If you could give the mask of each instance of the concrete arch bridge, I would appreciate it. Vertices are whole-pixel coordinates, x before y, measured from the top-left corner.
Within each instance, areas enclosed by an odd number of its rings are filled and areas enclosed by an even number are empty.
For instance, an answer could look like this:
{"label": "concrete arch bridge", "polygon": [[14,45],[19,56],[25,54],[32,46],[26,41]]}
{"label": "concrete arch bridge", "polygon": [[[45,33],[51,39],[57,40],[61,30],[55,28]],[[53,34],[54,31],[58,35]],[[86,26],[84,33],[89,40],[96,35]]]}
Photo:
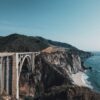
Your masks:
{"label": "concrete arch bridge", "polygon": [[[34,63],[36,55],[40,54],[38,53],[40,52],[23,52],[21,53],[0,53],[0,72],[1,70],[0,75],[0,91],[1,95],[4,91],[9,95],[16,96],[16,99],[20,100],[19,99],[19,93],[25,91],[23,92],[27,92],[24,90],[26,89],[24,88],[29,89],[28,84],[29,81],[31,85],[32,80],[29,80],[35,67],[35,64]],[[27,89],[28,93],[30,91],[33,92],[35,92],[30,89],[29,91]]]}

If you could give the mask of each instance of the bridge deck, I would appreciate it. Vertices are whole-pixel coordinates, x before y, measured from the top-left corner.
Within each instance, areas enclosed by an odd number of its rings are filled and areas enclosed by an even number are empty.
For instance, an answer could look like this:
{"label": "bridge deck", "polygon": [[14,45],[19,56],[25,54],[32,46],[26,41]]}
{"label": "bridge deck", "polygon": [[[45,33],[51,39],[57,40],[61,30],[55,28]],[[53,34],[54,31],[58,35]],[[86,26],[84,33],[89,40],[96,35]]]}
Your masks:
{"label": "bridge deck", "polygon": [[14,54],[15,53],[6,53],[2,52],[2,54],[0,51],[0,55],[1,57],[6,56],[10,56]]}

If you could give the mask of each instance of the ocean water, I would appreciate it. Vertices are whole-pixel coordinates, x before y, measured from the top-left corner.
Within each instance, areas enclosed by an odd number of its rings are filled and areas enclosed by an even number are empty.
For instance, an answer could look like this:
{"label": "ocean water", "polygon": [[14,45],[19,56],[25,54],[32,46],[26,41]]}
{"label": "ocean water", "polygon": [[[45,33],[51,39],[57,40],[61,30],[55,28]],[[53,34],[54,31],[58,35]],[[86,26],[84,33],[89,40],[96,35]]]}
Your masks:
{"label": "ocean water", "polygon": [[85,72],[88,77],[87,78],[87,82],[90,84],[87,84],[91,86],[89,87],[93,86],[92,87],[95,91],[100,92],[100,53],[95,53],[94,56],[91,57],[85,61],[84,65],[87,67],[92,67],[92,70],[88,70]]}

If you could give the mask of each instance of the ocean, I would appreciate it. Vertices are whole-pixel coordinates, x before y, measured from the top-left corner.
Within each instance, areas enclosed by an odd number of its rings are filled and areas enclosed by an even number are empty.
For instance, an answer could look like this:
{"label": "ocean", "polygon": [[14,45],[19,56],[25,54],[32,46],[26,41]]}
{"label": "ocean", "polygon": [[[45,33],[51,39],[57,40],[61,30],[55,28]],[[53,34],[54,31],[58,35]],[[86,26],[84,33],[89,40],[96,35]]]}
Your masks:
{"label": "ocean", "polygon": [[86,76],[87,84],[91,86],[90,87],[92,86],[93,90],[98,91],[96,92],[100,92],[100,53],[98,52],[93,54],[95,55],[87,59],[84,63],[85,66],[88,67],[92,67],[92,70],[88,70],[84,73],[86,73]]}

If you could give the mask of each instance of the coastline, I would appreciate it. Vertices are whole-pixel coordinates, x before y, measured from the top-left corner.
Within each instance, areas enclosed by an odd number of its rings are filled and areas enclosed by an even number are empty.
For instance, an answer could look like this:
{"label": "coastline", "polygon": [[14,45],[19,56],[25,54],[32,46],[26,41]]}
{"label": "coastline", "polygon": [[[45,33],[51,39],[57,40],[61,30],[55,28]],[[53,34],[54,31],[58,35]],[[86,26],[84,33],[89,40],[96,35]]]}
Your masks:
{"label": "coastline", "polygon": [[75,74],[71,74],[73,75],[71,76],[73,81],[73,84],[84,87],[87,87],[93,89],[93,87],[92,87],[90,82],[86,79],[88,79],[88,76],[83,72],[79,71],[79,72]]}

